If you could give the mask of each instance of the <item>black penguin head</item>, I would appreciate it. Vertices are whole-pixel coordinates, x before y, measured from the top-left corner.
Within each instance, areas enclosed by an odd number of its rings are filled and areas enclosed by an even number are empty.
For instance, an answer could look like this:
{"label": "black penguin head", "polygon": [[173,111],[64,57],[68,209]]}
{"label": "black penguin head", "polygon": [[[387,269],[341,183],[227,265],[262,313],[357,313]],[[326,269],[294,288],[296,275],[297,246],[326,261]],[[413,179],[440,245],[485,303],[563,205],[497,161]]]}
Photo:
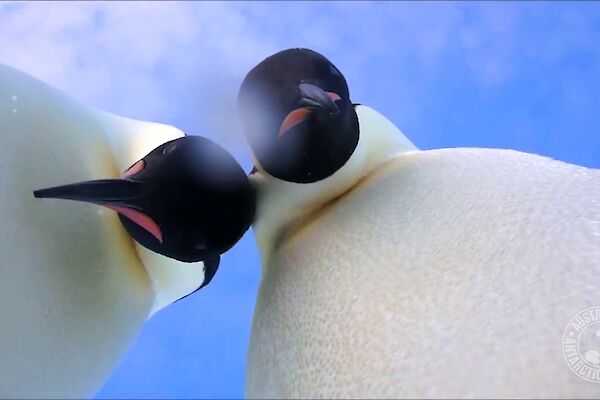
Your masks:
{"label": "black penguin head", "polygon": [[235,244],[249,227],[254,217],[255,201],[253,191],[243,170],[229,153],[208,139],[197,136],[186,136],[163,144],[152,151],[125,171],[123,179],[108,179],[83,182],[34,191],[35,198],[57,198],[84,201],[108,207],[118,212],[121,222],[130,235],[140,244],[153,251],[184,262],[194,262],[217,257]]}
{"label": "black penguin head", "polygon": [[275,54],[262,61],[247,74],[241,86],[238,98],[241,120],[254,155],[264,170],[273,176],[288,181],[300,183],[316,182],[330,176],[345,164],[358,144],[359,132],[358,119],[351,101],[345,78],[329,60],[320,54],[308,49],[289,49]]}

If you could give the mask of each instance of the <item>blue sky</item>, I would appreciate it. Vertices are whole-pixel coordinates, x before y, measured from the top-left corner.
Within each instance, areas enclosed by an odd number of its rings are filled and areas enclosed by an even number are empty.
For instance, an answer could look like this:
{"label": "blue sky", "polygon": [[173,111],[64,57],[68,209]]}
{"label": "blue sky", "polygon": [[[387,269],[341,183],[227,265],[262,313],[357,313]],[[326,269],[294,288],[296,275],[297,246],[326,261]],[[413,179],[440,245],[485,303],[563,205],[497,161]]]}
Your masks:
{"label": "blue sky", "polygon": [[[393,121],[421,149],[449,147],[501,147],[536,153],[599,169],[600,163],[600,3],[533,2],[431,3],[385,2],[375,3],[347,2],[315,3],[300,2],[252,3],[104,3],[88,3],[0,3],[0,62],[22,69],[66,91],[84,102],[124,116],[173,124],[190,134],[209,136],[234,153],[244,167],[250,169],[250,156],[236,119],[235,97],[244,74],[264,57],[288,47],[310,47],[328,56],[348,78],[352,100],[374,107]],[[235,248],[223,257],[220,269],[210,286],[160,312],[146,324],[140,338],[97,397],[239,397],[243,395],[245,360],[255,296],[260,277],[259,262],[251,231]]]}

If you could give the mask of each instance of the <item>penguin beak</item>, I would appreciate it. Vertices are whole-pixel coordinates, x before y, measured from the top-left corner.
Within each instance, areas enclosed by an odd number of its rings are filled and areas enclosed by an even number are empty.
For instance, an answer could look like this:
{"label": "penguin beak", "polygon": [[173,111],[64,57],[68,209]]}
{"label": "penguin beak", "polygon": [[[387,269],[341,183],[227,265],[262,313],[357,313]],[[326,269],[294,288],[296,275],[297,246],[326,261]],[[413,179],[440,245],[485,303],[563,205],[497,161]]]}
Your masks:
{"label": "penguin beak", "polygon": [[35,198],[52,198],[73,200],[87,202],[102,205],[114,205],[128,207],[136,209],[141,207],[137,201],[146,196],[149,192],[144,184],[130,180],[120,179],[106,179],[102,180],[95,180],[70,184],[37,190],[33,192]]}
{"label": "penguin beak", "polygon": [[107,207],[116,211],[148,231],[162,244],[163,240],[162,233],[157,223],[151,218],[139,210],[143,210],[143,204],[152,191],[152,187],[144,183],[123,179],[106,179],[81,182],[37,190],[33,192],[35,198],[49,198],[73,200],[91,203]]}
{"label": "penguin beak", "polygon": [[319,108],[326,111],[333,116],[338,115],[340,111],[335,102],[337,100],[341,100],[341,97],[335,93],[331,92],[327,92],[315,85],[307,83],[300,83],[299,88],[301,95],[300,105],[304,105],[310,108]]}
{"label": "penguin beak", "polygon": [[288,114],[282,123],[279,130],[279,138],[292,128],[309,118],[315,109],[319,109],[325,111],[331,116],[336,116],[341,112],[335,102],[342,99],[337,93],[325,91],[319,87],[315,85],[307,83],[299,83],[299,90],[302,97],[298,103],[299,108],[297,108]]}

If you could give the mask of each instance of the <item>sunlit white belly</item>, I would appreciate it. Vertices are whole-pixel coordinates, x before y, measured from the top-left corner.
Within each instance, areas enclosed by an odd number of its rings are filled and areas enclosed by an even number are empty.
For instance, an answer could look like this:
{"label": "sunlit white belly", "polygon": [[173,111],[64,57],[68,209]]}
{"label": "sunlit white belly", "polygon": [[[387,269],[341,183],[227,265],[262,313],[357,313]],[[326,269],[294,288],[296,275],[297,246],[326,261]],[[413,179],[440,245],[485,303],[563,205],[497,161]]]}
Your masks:
{"label": "sunlit white belly", "polygon": [[373,173],[370,178],[306,223],[274,252],[265,270],[256,307],[248,362],[247,391],[248,397],[495,397],[600,396],[600,385],[583,381],[570,371],[562,357],[561,336],[569,320],[579,311],[600,303],[600,172],[514,151],[478,149],[448,149],[404,154]]}

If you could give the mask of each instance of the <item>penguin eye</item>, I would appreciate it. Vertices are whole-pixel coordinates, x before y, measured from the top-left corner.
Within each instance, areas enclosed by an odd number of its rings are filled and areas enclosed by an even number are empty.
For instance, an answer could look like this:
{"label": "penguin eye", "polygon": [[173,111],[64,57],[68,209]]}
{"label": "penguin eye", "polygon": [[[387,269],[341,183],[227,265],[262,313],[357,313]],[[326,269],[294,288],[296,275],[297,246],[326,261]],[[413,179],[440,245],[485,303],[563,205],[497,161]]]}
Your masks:
{"label": "penguin eye", "polygon": [[138,161],[128,168],[124,173],[124,177],[128,177],[136,174],[140,172],[145,168],[146,164],[144,160],[143,159]]}

